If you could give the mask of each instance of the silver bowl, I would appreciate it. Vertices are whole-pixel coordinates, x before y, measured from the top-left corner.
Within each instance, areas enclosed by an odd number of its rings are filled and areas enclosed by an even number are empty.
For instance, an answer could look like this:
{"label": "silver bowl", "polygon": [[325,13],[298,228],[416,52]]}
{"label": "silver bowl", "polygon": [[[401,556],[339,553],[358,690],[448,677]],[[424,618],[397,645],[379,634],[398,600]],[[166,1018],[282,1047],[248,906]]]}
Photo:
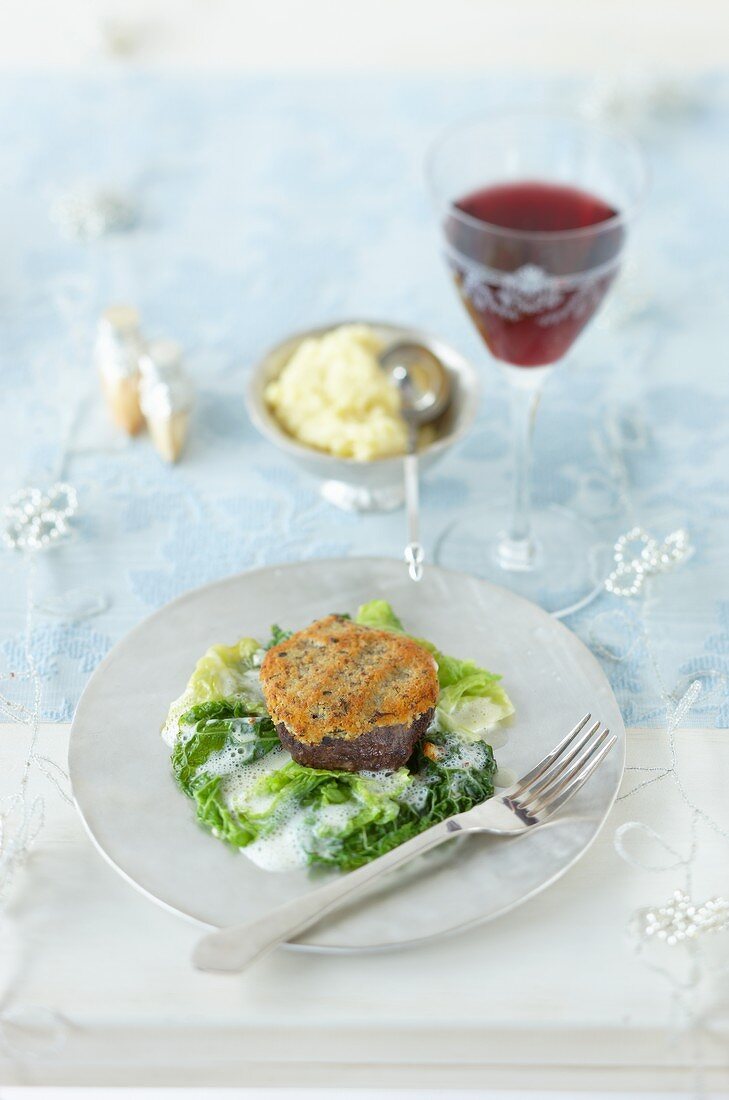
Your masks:
{"label": "silver bowl", "polygon": [[417,329],[380,322],[358,322],[345,321],[311,329],[291,336],[271,349],[252,369],[246,390],[246,405],[251,421],[260,433],[305,471],[321,480],[320,492],[329,502],[345,510],[368,511],[388,510],[400,506],[404,498],[402,456],[386,457],[366,461],[340,458],[298,442],[284,430],[266,404],[264,397],[265,386],[278,375],[303,340],[313,336],[319,336],[343,324],[364,323],[373,329],[385,343],[408,340],[420,343],[432,350],[449,372],[452,386],[452,399],[448,408],[435,424],[436,438],[420,450],[420,464],[423,472],[437,463],[447,450],[466,435],[474,421],[478,406],[479,386],[476,372],[472,365],[449,345]]}

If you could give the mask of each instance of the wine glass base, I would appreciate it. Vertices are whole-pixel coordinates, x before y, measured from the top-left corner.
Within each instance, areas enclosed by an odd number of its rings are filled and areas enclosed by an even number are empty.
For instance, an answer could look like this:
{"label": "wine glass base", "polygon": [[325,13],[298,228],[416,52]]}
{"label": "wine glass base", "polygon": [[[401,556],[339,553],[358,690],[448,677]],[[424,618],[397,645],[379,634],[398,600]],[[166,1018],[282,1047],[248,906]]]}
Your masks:
{"label": "wine glass base", "polygon": [[327,502],[344,511],[365,513],[391,511],[401,507],[404,501],[404,489],[401,484],[377,488],[368,488],[342,481],[329,479],[320,484],[320,494]]}
{"label": "wine glass base", "polygon": [[568,510],[555,505],[532,511],[533,556],[527,561],[517,553],[512,555],[504,552],[504,534],[508,517],[506,509],[495,508],[454,522],[443,531],[435,544],[435,559],[438,565],[467,572],[508,588],[558,616],[579,605],[583,606],[598,594],[603,586],[598,562],[603,545],[593,526]]}

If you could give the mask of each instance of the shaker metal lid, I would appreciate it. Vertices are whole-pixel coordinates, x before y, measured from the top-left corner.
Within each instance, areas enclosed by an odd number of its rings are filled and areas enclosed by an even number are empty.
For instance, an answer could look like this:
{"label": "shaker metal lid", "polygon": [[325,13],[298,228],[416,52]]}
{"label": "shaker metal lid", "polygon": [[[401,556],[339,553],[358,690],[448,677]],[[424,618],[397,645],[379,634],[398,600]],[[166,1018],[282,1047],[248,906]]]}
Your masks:
{"label": "shaker metal lid", "polygon": [[182,350],[179,344],[174,341],[166,339],[158,339],[148,343],[140,359],[140,368],[144,377],[152,378],[153,377],[164,378],[169,375],[174,375],[182,369]]}
{"label": "shaker metal lid", "polygon": [[104,310],[99,320],[99,329],[119,337],[138,336],[140,319],[137,309],[131,305],[112,305]]}

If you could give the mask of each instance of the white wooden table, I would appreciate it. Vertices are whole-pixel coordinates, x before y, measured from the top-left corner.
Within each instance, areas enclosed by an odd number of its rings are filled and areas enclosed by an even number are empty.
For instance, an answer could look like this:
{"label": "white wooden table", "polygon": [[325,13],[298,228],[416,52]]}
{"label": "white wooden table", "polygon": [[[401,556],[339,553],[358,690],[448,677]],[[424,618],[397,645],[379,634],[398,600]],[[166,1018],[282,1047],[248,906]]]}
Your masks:
{"label": "white wooden table", "polygon": [[[2,1012],[36,1004],[57,1011],[65,1021],[63,1043],[58,1051],[22,1058],[0,1045],[0,1084],[111,1085],[367,1086],[592,1089],[687,1088],[691,1055],[689,1037],[669,1031],[673,1017],[666,982],[637,959],[625,930],[635,908],[662,903],[680,883],[676,871],[647,875],[624,862],[613,848],[614,829],[624,820],[644,818],[680,847],[685,844],[685,811],[668,780],[617,805],[596,844],[562,881],[512,914],[466,934],[418,949],[374,956],[334,957],[279,951],[246,976],[228,978],[197,973],[188,961],[198,929],[141,896],[106,864],[87,837],[76,813],[42,777],[33,787],[45,800],[46,822],[29,861],[17,878],[7,917],[0,925],[0,987],[8,990]],[[701,793],[702,805],[726,824],[726,777],[729,773],[729,739],[723,731],[691,730],[679,734],[682,770],[690,793]],[[696,896],[703,898],[726,889],[726,847],[705,843],[696,878]],[[729,1084],[729,1049],[718,1013],[703,1051],[710,1085]],[[25,730],[0,726],[0,794],[17,782]],[[631,730],[628,761],[645,765],[666,761],[665,735],[655,730]],[[65,766],[68,727],[44,726],[38,750]],[[683,948],[659,948],[671,962]],[[712,937],[718,946],[727,933]]]}

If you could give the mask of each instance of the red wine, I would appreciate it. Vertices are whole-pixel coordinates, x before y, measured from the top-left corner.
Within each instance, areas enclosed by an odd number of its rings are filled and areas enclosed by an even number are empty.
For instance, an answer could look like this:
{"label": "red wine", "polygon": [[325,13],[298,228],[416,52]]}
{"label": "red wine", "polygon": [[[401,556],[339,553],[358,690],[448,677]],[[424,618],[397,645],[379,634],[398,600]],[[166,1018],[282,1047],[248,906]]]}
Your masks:
{"label": "red wine", "polygon": [[[618,212],[598,197],[570,186],[536,181],[525,181],[490,186],[473,192],[456,202],[456,208],[468,217],[449,216],[445,227],[449,257],[463,301],[492,354],[507,363],[527,367],[554,363],[564,355],[595,312],[615,276],[623,238],[622,226],[613,222]],[[590,232],[604,222],[610,224]]]}

